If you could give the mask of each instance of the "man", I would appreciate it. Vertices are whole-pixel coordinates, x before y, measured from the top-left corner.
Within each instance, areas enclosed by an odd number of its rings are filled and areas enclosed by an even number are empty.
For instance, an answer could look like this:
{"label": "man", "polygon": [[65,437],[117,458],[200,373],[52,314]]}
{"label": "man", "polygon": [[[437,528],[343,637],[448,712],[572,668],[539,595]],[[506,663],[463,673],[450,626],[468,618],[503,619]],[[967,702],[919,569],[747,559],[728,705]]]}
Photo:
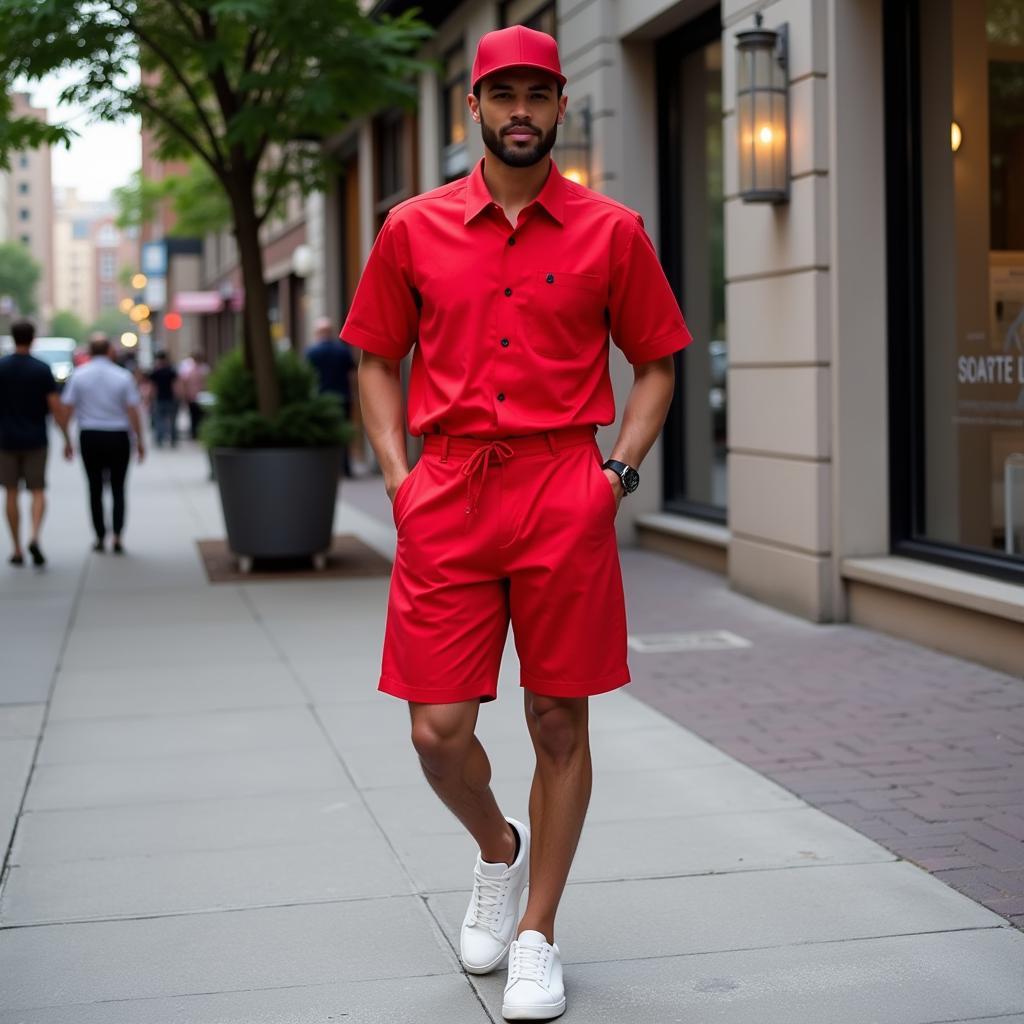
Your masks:
{"label": "man", "polygon": [[67,418],[59,399],[57,386],[48,364],[31,356],[30,349],[35,336],[35,327],[29,321],[19,321],[10,326],[15,352],[0,360],[0,483],[6,490],[6,515],[13,542],[13,552],[9,559],[10,565],[24,565],[24,555],[20,541],[19,487],[22,480],[31,494],[31,534],[28,547],[34,565],[43,566],[46,560],[40,546],[41,525],[46,511],[45,472],[48,452],[47,415],[52,414],[65,438],[64,458],[72,459],[73,451],[67,429]]}
{"label": "man", "polygon": [[[319,317],[314,324],[315,341],[306,351],[305,356],[317,373],[320,393],[334,394],[339,400],[346,418],[350,417],[352,404],[352,376],[355,366],[351,350],[345,342],[334,336],[332,324],[328,317]],[[343,454],[342,469],[345,476],[350,475],[347,449]]]}
{"label": "man", "polygon": [[199,402],[199,395],[205,391],[210,368],[202,352],[197,350],[183,360],[178,368],[178,376],[183,400],[187,403],[190,421],[190,438],[197,441],[204,411]]}
{"label": "man", "polygon": [[177,429],[178,397],[178,372],[171,363],[166,351],[160,350],[155,353],[153,367],[147,375],[153,387],[153,399],[152,426],[157,447],[161,449],[168,440],[171,447],[176,449],[178,440]]}
{"label": "man", "polygon": [[112,516],[113,552],[123,554],[122,536],[125,519],[125,481],[130,460],[132,434],[135,439],[138,461],[142,462],[145,454],[139,405],[139,393],[132,373],[112,363],[110,338],[100,332],[90,336],[90,361],[75,371],[61,398],[69,414],[73,413],[79,425],[79,446],[88,481],[92,521],[96,537],[93,550],[100,552],[105,551],[106,524],[103,499],[105,479],[109,481],[113,502]]}
{"label": "man", "polygon": [[[484,35],[478,46],[468,104],[485,142],[485,157],[469,176],[392,209],[374,245],[341,336],[363,350],[358,377],[365,424],[382,467],[398,533],[379,690],[409,701],[412,740],[429,783],[481,848],[459,942],[467,971],[486,974],[509,960],[502,1012],[509,1019],[548,1019],[564,1012],[565,994],[553,923],[583,826],[591,790],[587,698],[628,684],[625,607],[614,523],[620,500],[639,483],[636,470],[662,429],[673,391],[673,355],[691,340],[639,214],[563,178],[549,156],[567,105],[556,42],[544,34],[517,26]],[[501,814],[490,787],[490,764],[474,732],[480,703],[495,699],[500,659],[510,620],[519,654],[526,721],[537,759],[527,825]],[[635,380],[611,459],[602,463],[595,428],[616,418],[608,364],[608,331],[634,367]],[[399,363],[415,344],[407,400],[410,431],[425,438],[423,455],[411,473],[407,468]],[[520,919],[519,899],[529,879],[529,898]]]}

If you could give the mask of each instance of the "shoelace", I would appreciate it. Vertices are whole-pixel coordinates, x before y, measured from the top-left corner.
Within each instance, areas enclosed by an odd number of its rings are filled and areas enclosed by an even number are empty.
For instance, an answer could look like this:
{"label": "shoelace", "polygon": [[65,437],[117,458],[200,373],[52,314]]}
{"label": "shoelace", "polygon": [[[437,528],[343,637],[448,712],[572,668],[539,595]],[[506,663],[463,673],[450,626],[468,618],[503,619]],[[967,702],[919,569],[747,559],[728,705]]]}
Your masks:
{"label": "shoelace", "polygon": [[476,873],[474,889],[472,894],[471,923],[479,923],[492,930],[498,929],[509,885],[508,880],[496,879]]}
{"label": "shoelace", "polygon": [[552,947],[545,945],[541,947],[521,944],[516,940],[513,944],[509,970],[509,983],[519,980],[531,980],[543,984],[546,964]]}
{"label": "shoelace", "polygon": [[[470,514],[476,511],[479,495],[484,485],[491,454],[496,455],[500,463],[513,456],[513,449],[502,441],[492,441],[476,449],[463,465],[462,472],[467,478],[467,488],[465,513]],[[480,485],[475,495],[473,491],[473,478],[479,471],[480,477]]]}

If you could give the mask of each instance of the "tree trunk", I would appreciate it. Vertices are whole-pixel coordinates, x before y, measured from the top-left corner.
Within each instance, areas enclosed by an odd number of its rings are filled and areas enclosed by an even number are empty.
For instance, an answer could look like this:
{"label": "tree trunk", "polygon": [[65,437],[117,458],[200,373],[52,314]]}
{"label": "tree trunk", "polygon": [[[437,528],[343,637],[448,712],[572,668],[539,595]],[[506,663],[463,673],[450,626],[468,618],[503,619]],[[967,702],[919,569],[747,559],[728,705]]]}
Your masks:
{"label": "tree trunk", "polygon": [[267,417],[277,413],[280,403],[280,394],[275,365],[275,354],[270,331],[268,289],[264,279],[262,257],[253,189],[242,187],[231,199],[245,294],[244,303],[244,325],[247,342],[245,349],[248,365],[254,377],[259,412]]}

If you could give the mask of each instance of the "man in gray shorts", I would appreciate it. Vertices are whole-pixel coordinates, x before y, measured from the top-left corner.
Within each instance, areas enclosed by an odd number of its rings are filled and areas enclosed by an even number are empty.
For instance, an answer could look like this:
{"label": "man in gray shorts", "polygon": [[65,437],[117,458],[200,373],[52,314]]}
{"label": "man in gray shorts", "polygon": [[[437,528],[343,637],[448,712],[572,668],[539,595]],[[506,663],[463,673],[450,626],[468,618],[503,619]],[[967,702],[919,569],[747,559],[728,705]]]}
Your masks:
{"label": "man in gray shorts", "polygon": [[35,565],[40,566],[46,562],[38,541],[46,506],[45,491],[45,470],[48,450],[47,415],[52,413],[65,438],[65,458],[71,459],[73,452],[67,429],[68,416],[60,401],[49,365],[29,355],[36,329],[29,321],[13,323],[11,331],[15,346],[14,353],[0,360],[0,483],[6,490],[6,515],[13,541],[13,552],[9,559],[11,565],[25,564],[20,539],[19,485],[23,479],[31,495],[31,533],[28,550]]}

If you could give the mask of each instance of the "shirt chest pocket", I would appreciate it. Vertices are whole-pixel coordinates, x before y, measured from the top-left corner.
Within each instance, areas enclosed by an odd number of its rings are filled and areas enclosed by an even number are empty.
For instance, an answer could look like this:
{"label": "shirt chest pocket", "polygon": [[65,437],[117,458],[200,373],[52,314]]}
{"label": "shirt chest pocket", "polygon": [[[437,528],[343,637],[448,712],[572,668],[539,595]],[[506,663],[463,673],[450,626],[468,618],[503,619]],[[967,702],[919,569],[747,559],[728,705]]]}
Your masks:
{"label": "shirt chest pocket", "polygon": [[606,287],[600,275],[550,270],[534,272],[531,279],[526,314],[530,347],[539,354],[552,359],[572,358],[603,341],[606,334],[605,310],[607,302]]}

